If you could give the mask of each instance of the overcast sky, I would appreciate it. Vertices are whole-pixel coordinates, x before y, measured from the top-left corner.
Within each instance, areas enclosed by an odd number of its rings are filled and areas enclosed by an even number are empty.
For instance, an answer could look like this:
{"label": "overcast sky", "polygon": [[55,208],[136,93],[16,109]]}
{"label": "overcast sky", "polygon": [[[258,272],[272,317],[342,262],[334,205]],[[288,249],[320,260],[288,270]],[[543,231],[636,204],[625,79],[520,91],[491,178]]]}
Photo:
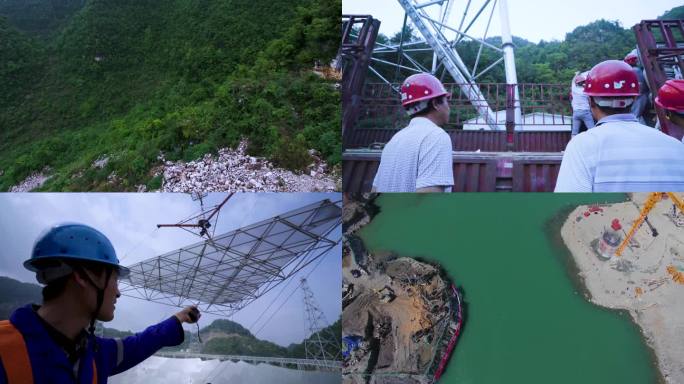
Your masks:
{"label": "overcast sky", "polygon": [[[0,276],[7,276],[25,282],[36,283],[35,275],[23,268],[22,263],[29,258],[34,241],[43,230],[55,224],[66,222],[77,222],[91,225],[105,234],[112,241],[122,265],[129,265],[198,242],[199,237],[177,228],[156,228],[157,224],[176,223],[200,212],[200,204],[185,194],[133,193],[129,194],[73,193],[0,193]],[[216,235],[254,223],[327,198],[333,201],[341,199],[341,194],[305,193],[244,193],[234,195],[221,211],[216,228]],[[308,280],[316,298],[329,322],[337,320],[341,312],[341,245],[326,255]],[[308,335],[304,321],[303,296],[299,290],[256,336],[286,346],[294,342],[300,342]],[[105,325],[122,330],[138,331],[177,312],[177,308],[122,296],[118,301],[114,320]],[[280,285],[232,317],[248,329],[280,291]],[[299,278],[312,270],[312,264],[298,274],[262,320],[251,329],[253,334],[298,284]],[[205,207],[216,205],[225,198],[225,194],[210,194],[205,200]],[[209,325],[217,316],[204,314],[199,326]],[[185,324],[186,329],[195,332],[197,327]],[[340,238],[341,227],[333,234]]]}
{"label": "overcast sky", "polygon": [[[564,40],[565,34],[580,26],[601,19],[620,21],[623,27],[630,28],[642,20],[656,18],[672,8],[683,5],[681,0],[518,0],[508,0],[509,15],[512,34],[536,43],[542,40]],[[343,14],[369,14],[381,21],[380,32],[390,37],[399,31],[403,22],[404,12],[397,0],[343,0],[342,9]],[[449,25],[457,25],[464,12],[466,0],[453,0],[452,20],[456,20]],[[500,34],[498,9],[494,14],[490,36]],[[484,4],[484,0],[472,0],[470,15],[475,14],[473,10],[478,9]],[[486,18],[479,18],[478,23],[483,31],[487,21]],[[471,20],[471,15],[466,19]]]}

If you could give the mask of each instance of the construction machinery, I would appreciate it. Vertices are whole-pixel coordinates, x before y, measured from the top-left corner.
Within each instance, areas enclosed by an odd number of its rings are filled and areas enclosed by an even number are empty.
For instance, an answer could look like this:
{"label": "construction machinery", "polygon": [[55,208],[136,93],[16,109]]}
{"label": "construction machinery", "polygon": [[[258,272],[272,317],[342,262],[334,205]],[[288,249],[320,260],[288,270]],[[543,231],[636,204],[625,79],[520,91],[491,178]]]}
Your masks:
{"label": "construction machinery", "polygon": [[[641,211],[638,219],[633,224],[630,230],[625,238],[614,254],[619,257],[625,249],[636,232],[645,221],[647,222],[647,216],[657,203],[662,200],[664,194],[667,196],[678,206],[680,210],[684,210],[684,205],[678,197],[673,193],[670,192],[666,193],[650,193]],[[657,232],[653,226],[649,223],[648,224],[651,228],[652,233],[654,237],[657,236]]]}
{"label": "construction machinery", "polygon": [[684,213],[684,202],[677,197],[674,193],[667,193],[668,197],[672,200],[673,204],[682,212]]}

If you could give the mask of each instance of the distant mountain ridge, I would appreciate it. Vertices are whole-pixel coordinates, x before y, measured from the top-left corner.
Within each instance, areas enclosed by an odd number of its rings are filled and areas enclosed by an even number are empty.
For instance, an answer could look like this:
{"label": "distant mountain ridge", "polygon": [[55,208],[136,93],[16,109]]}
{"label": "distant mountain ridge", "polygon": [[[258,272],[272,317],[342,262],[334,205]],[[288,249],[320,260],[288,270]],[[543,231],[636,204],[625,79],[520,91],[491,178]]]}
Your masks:
{"label": "distant mountain ridge", "polygon": [[8,319],[14,309],[32,303],[40,303],[42,300],[41,292],[43,288],[38,285],[29,283],[25,283],[6,277],[0,276],[0,320]]}
{"label": "distant mountain ridge", "polygon": [[[199,347],[199,352],[209,354],[246,355],[268,357],[282,357],[301,358],[305,357],[304,341],[284,347],[269,341],[258,339],[247,329],[238,323],[227,319],[217,319],[200,330],[202,343]],[[40,285],[25,283],[6,277],[0,277],[0,320],[8,319],[13,310],[28,303],[40,303],[42,299]],[[131,330],[123,331],[108,327],[98,322],[95,334],[111,338],[126,337],[134,334]],[[185,349],[197,348],[198,339],[196,334],[185,330],[185,340],[181,345],[174,347],[168,347],[164,350],[175,351]],[[341,321],[339,320],[329,327],[335,335],[339,335],[341,344]],[[314,334],[308,338],[314,338]]]}

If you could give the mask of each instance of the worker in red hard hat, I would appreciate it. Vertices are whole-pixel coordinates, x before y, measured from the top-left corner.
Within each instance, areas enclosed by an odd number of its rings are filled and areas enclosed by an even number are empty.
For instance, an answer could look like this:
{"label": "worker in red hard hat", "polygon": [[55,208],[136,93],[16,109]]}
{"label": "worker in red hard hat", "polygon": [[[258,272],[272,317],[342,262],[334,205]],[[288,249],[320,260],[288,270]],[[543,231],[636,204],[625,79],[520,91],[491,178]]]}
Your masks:
{"label": "worker in red hard hat", "polygon": [[638,56],[635,50],[633,50],[633,51],[626,55],[624,59],[624,61],[632,67],[634,67],[638,65],[639,61]]}
{"label": "worker in red hard hat", "polygon": [[659,107],[665,110],[666,118],[674,124],[684,129],[684,80],[669,80],[659,89],[655,102]]}
{"label": "worker in red hard hat", "polygon": [[571,86],[571,103],[573,111],[572,122],[572,129],[571,133],[572,137],[576,136],[580,131],[581,124],[583,124],[589,129],[594,127],[595,123],[591,114],[588,96],[584,92],[584,87],[586,80],[588,72],[579,73],[573,78]]}
{"label": "worker in red hard hat", "polygon": [[395,134],[383,150],[379,167],[373,182],[373,190],[379,192],[449,192],[454,183],[453,178],[453,150],[450,136],[441,128],[449,122],[450,108],[449,104],[450,94],[438,79],[426,72],[408,77],[401,86],[401,104],[411,118],[409,125]]}
{"label": "worker in red hard hat", "polygon": [[639,84],[639,94],[636,99],[631,108],[631,112],[642,124],[646,124],[644,117],[644,112],[650,108],[650,99],[649,95],[650,91],[644,72],[640,65],[640,62],[636,48],[624,58],[624,62],[631,66],[637,77]]}
{"label": "worker in red hard hat", "polygon": [[622,61],[610,60],[598,64],[589,71],[584,89],[589,98],[592,115],[597,122],[596,127],[573,138],[568,145],[564,153],[556,185],[555,192],[635,192],[661,190],[674,191],[684,191],[684,146],[677,140],[657,130],[639,123],[635,116],[631,113],[631,107],[639,93],[639,84],[637,76],[629,65]]}

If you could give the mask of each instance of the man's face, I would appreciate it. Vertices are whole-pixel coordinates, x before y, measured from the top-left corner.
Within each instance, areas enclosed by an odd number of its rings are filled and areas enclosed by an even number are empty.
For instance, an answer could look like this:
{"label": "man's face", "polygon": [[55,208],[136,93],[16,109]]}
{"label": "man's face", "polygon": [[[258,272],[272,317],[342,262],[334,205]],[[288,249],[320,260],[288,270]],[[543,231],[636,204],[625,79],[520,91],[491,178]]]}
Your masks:
{"label": "man's face", "polygon": [[[120,297],[120,292],[118,288],[118,273],[115,269],[111,273],[107,281],[107,272],[105,269],[99,276],[91,272],[87,272],[98,286],[104,288],[104,292],[102,304],[98,313],[97,318],[98,320],[107,322],[113,320],[114,316],[115,306],[118,297]],[[91,298],[90,302],[96,305],[97,301],[97,290],[91,286]]]}
{"label": "man's face", "polygon": [[682,128],[684,128],[684,112],[683,114],[679,114],[671,112],[668,112],[667,115],[668,119],[674,124]]}
{"label": "man's face", "polygon": [[438,116],[440,124],[437,125],[443,126],[449,123],[450,115],[450,106],[448,97],[441,97],[441,101],[435,101],[435,108],[438,113]]}

